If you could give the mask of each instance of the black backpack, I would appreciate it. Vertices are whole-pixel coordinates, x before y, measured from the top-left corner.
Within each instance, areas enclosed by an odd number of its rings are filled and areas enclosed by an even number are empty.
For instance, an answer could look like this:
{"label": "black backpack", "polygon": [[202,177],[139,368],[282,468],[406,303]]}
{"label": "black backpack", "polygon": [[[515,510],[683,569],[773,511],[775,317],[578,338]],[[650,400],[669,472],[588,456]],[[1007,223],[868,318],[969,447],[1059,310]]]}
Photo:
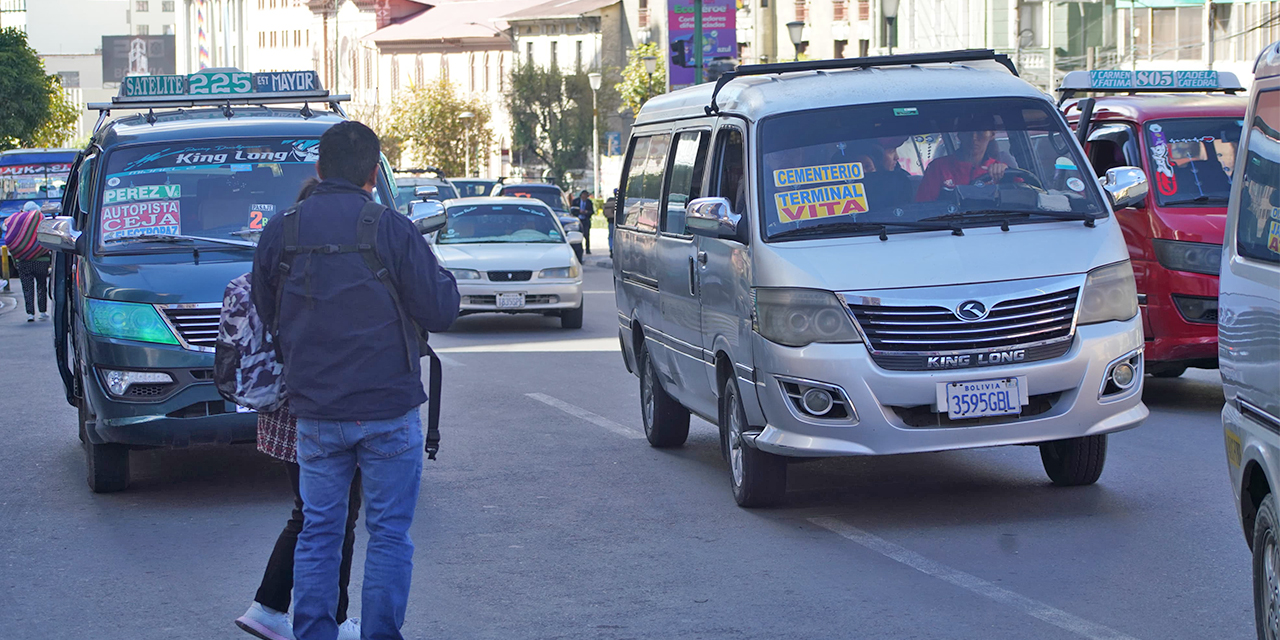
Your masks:
{"label": "black backpack", "polygon": [[[297,205],[283,212],[283,249],[278,269],[283,277],[291,272],[294,257],[301,254],[328,254],[359,253],[377,280],[383,284],[393,301],[400,317],[405,343],[405,356],[411,370],[414,364],[413,347],[416,342],[418,356],[429,356],[429,373],[428,424],[425,442],[425,450],[430,460],[435,460],[440,440],[439,425],[442,366],[439,358],[428,344],[426,334],[404,309],[400,296],[388,270],[381,261],[376,251],[376,241],[378,225],[387,207],[371,200],[361,208],[357,225],[356,244],[348,245],[298,246],[299,217]],[[277,311],[275,322],[278,329],[280,307],[284,288],[282,279],[277,289]]]}

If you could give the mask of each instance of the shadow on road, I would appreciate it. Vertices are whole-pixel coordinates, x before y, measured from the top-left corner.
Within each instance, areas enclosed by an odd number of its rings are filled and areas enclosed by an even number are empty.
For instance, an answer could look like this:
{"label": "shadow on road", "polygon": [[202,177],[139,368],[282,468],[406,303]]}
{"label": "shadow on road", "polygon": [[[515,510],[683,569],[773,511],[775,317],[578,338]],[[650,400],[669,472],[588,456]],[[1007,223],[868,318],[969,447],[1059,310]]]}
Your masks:
{"label": "shadow on road", "polygon": [[1153,410],[1161,409],[1180,410],[1202,410],[1216,413],[1220,411],[1225,400],[1221,383],[1216,370],[1193,370],[1177,378],[1159,378],[1148,376],[1144,379],[1143,401]]}

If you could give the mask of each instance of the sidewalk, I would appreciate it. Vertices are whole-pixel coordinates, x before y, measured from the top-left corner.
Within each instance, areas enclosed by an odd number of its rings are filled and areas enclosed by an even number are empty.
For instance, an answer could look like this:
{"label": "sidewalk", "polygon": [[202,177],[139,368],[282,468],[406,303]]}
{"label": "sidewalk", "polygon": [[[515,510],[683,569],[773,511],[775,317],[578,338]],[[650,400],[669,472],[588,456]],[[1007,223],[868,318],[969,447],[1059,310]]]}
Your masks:
{"label": "sidewalk", "polygon": [[584,256],[583,262],[584,266],[589,266],[612,270],[613,268],[613,263],[608,244],[608,232],[607,228],[593,228],[589,230],[591,234],[590,241],[590,245],[592,249],[592,253]]}

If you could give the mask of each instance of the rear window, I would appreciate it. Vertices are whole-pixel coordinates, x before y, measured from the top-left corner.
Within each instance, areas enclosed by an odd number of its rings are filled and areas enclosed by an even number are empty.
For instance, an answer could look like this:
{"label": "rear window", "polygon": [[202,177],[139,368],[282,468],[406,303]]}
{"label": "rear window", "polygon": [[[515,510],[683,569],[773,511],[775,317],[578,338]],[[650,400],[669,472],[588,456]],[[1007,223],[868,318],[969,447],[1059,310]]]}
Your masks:
{"label": "rear window", "polygon": [[512,185],[503,187],[501,195],[509,197],[523,197],[537,199],[553,209],[562,211],[566,210],[562,193],[558,187],[547,185],[540,186],[518,185]]}
{"label": "rear window", "polygon": [[1145,126],[1145,145],[1157,204],[1164,206],[1226,206],[1230,191],[1237,147],[1244,121],[1234,118],[1179,118],[1148,122]]}

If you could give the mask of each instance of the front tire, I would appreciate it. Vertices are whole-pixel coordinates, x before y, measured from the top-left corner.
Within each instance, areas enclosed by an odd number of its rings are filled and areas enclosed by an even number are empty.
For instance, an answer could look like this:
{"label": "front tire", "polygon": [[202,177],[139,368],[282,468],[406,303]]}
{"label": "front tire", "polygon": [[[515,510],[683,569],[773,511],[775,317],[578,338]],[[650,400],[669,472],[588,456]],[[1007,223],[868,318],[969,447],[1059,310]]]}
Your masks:
{"label": "front tire", "polygon": [[1252,569],[1256,629],[1259,640],[1280,640],[1280,543],[1277,530],[1278,524],[1274,494],[1267,494],[1259,506],[1254,525]]}
{"label": "front tire", "polygon": [[720,426],[722,441],[722,449],[727,455],[730,467],[730,477],[734,499],[740,507],[749,508],[771,506],[781,501],[785,494],[787,478],[785,458],[759,450],[747,444],[743,435],[747,427],[747,420],[735,379],[731,377],[725,384],[721,395]]}
{"label": "front tire", "polygon": [[560,315],[561,323],[561,327],[565,329],[580,329],[583,325],[584,308],[585,303],[575,309],[563,310]]}
{"label": "front tire", "polygon": [[1043,443],[1039,444],[1043,466],[1052,483],[1059,486],[1078,486],[1094,484],[1099,478],[1105,465],[1107,445],[1107,435],[1096,435]]}
{"label": "front tire", "polygon": [[95,493],[111,493],[125,490],[129,484],[129,448],[125,445],[113,443],[94,444],[87,434],[88,423],[93,418],[86,399],[82,397],[78,409],[79,430],[86,457],[86,478],[90,489]]}
{"label": "front tire", "polygon": [[656,448],[668,448],[681,446],[686,442],[689,430],[690,412],[663,389],[648,349],[643,348],[640,355],[640,388],[642,419],[646,436],[650,445]]}

